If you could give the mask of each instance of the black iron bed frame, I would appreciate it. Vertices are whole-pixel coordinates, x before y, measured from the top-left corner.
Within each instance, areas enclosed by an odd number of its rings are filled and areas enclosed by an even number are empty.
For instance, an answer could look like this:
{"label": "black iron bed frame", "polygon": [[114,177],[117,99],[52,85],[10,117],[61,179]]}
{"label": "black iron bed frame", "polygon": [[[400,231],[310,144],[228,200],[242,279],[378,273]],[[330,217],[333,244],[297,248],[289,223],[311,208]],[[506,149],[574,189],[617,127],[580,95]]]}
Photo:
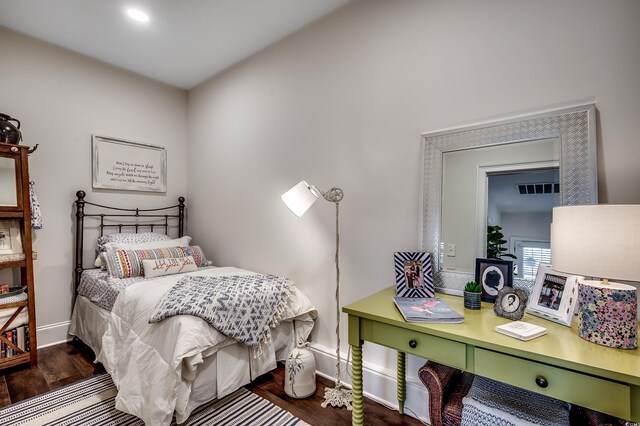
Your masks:
{"label": "black iron bed frame", "polygon": [[[76,207],[76,227],[74,285],[76,294],[81,276],[84,269],[83,265],[84,217],[90,217],[99,218],[99,236],[103,236],[106,228],[117,228],[117,232],[121,233],[124,228],[134,228],[136,234],[141,229],[149,229],[151,233],[157,228],[163,229],[165,234],[169,234],[170,223],[177,219],[178,237],[182,237],[184,233],[184,222],[185,200],[182,196],[178,198],[178,204],[170,206],[152,209],[124,208],[102,205],[85,201],[86,194],[82,189],[76,192],[77,198],[74,203]],[[117,221],[123,221],[127,218],[132,218],[132,222],[105,223],[105,219],[118,218]],[[91,213],[85,213],[86,205],[105,210]],[[139,222],[150,219],[155,222]]]}

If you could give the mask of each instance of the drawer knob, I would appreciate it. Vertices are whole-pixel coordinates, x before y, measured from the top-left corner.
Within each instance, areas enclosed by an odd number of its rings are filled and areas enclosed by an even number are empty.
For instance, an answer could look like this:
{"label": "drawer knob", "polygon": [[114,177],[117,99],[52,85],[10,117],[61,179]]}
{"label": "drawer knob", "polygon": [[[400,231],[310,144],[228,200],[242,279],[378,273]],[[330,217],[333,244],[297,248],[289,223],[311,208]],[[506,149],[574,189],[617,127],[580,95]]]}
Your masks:
{"label": "drawer knob", "polygon": [[417,347],[417,343],[416,340],[413,339],[409,341],[409,346],[413,349],[415,349]]}
{"label": "drawer knob", "polygon": [[537,376],[535,380],[536,383],[539,387],[544,388],[548,387],[548,382],[546,378],[542,376]]}

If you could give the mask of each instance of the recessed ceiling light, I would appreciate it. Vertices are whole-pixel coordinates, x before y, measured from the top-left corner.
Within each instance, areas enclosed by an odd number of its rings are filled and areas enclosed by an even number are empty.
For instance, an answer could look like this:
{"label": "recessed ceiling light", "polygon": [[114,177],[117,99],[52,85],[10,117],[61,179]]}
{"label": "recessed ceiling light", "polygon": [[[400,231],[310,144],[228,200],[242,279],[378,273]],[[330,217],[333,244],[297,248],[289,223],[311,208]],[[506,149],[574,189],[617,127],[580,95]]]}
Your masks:
{"label": "recessed ceiling light", "polygon": [[132,19],[139,22],[143,22],[145,23],[149,21],[149,16],[144,12],[138,9],[133,8],[129,8],[128,10],[127,8],[127,15]]}

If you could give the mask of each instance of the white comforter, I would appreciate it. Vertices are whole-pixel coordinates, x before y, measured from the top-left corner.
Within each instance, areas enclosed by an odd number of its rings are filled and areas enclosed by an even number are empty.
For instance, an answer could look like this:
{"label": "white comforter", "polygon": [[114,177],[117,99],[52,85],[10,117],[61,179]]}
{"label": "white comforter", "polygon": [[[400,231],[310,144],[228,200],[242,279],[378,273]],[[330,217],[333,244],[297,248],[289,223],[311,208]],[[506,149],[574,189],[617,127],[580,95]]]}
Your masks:
{"label": "white comforter", "polygon": [[[111,375],[118,389],[116,408],[141,418],[148,425],[169,425],[174,413],[179,424],[185,420],[193,408],[187,402],[198,367],[204,359],[222,348],[236,343],[233,339],[227,338],[198,317],[187,315],[178,315],[154,324],[148,322],[158,301],[184,275],[214,276],[255,274],[252,272],[230,267],[224,267],[168,276],[150,281],[146,280],[131,285],[120,293],[113,307],[110,320],[102,340],[102,349],[97,358]],[[295,287],[281,321],[293,319],[300,320],[304,324],[301,338],[307,338],[317,312],[306,296]],[[266,346],[264,355],[275,362],[272,343],[270,348]],[[217,398],[222,397],[233,389],[218,389]]]}

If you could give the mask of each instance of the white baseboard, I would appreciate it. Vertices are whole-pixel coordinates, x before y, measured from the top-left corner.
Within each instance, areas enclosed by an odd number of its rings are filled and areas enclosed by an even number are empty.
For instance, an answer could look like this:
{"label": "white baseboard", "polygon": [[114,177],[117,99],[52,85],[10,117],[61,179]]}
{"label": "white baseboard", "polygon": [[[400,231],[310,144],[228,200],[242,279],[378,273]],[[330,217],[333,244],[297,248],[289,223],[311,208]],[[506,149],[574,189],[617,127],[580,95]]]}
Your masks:
{"label": "white baseboard", "polygon": [[[364,396],[394,410],[398,410],[397,395],[397,384],[395,366],[393,370],[382,366],[364,361],[363,366],[363,380]],[[425,387],[419,382],[417,378],[407,377],[406,384],[405,414],[417,418],[423,422],[429,422],[427,392]],[[336,360],[336,350],[317,343],[312,343],[310,347],[315,357],[317,374],[331,380],[335,380]],[[345,370],[346,364],[346,354],[341,353],[341,380],[346,386],[351,387],[351,360],[349,360],[348,370]]]}
{"label": "white baseboard", "polygon": [[69,340],[68,329],[69,331],[70,321],[66,321],[57,323],[36,327],[38,348],[43,348],[66,342]]}

